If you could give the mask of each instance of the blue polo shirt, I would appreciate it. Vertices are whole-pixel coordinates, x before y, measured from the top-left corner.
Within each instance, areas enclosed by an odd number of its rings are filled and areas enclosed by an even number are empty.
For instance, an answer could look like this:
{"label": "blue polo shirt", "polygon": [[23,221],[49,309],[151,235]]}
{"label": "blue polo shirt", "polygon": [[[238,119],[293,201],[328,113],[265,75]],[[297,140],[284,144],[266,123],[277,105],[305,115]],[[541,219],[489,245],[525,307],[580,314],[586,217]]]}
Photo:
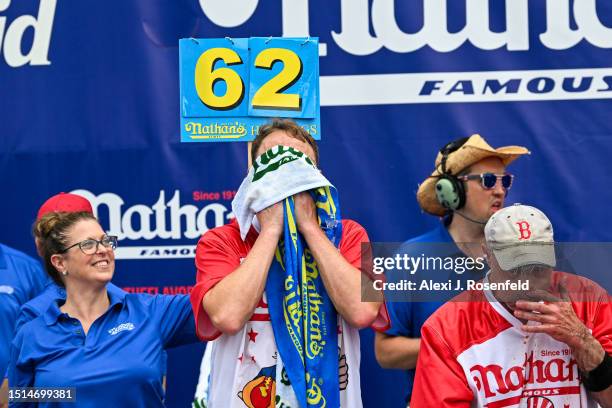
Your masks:
{"label": "blue polo shirt", "polygon": [[[401,336],[413,338],[421,338],[421,328],[426,320],[445,302],[441,300],[438,301],[408,302],[410,301],[398,302],[387,301],[387,305],[391,326],[385,333],[392,336]],[[440,256],[442,254],[437,253],[433,254],[429,253],[432,249],[426,245],[420,246],[414,244],[421,243],[436,243],[449,244],[444,246],[444,250],[449,252],[444,255],[463,255],[455,244],[444,224],[441,222],[436,228],[424,234],[406,241],[402,246],[407,246],[412,249],[419,248],[418,253],[424,253],[425,256],[430,255]],[[409,401],[414,381],[415,369],[406,371],[408,379],[407,390],[407,401]],[[439,277],[442,281],[446,280],[448,276]]]}
{"label": "blue polo shirt", "polygon": [[[53,302],[61,301],[65,301],[66,297],[65,289],[53,283],[47,286],[43,292],[33,299],[29,301],[21,307],[15,325],[15,333],[17,333],[24,324],[36,318],[46,312]],[[123,291],[120,288],[109,282],[107,286],[107,291],[112,294],[117,294]]]}
{"label": "blue polo shirt", "polygon": [[[50,306],[52,302],[63,301],[66,299],[66,294],[65,289],[54,284],[49,284],[42,293],[22,306],[16,323],[14,332],[17,333],[24,324],[36,318],[44,313]],[[164,351],[162,358],[161,377],[165,376],[167,371],[167,352]],[[112,294],[118,294],[124,291],[110,282],[107,285],[107,291]]]}
{"label": "blue polo shirt", "polygon": [[21,306],[39,294],[51,282],[37,261],[23,253],[1,244],[0,245],[0,375],[4,376],[8,365],[10,345],[14,335],[14,326]]}
{"label": "blue polo shirt", "polygon": [[[77,404],[71,403],[38,403],[37,407],[163,407],[164,394],[160,374],[163,363],[163,349],[197,341],[193,316],[188,294],[173,296],[165,295],[130,294],[108,290],[110,305],[108,310],[93,323],[87,335],[83,334],[81,323],[60,310],[60,302],[53,302],[44,314],[23,325],[11,345],[11,360],[9,368],[9,383],[11,387],[75,387]],[[27,404],[13,405],[21,407]]]}

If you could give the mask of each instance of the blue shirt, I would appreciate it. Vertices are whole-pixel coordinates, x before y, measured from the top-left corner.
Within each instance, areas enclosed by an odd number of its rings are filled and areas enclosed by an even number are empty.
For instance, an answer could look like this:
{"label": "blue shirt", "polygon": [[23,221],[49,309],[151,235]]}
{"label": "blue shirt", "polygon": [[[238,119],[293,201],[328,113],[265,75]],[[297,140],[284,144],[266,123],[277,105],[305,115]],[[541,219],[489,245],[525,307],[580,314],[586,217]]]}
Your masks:
{"label": "blue shirt", "polygon": [[[392,336],[401,336],[413,338],[420,338],[420,332],[424,322],[445,302],[441,300],[439,301],[414,302],[406,301],[387,301],[387,307],[389,314],[391,326],[385,333]],[[445,249],[451,251],[454,256],[462,253],[454,242],[443,223],[440,223],[438,227],[422,235],[406,241],[403,245],[406,245],[414,249],[416,243],[441,243],[450,245],[445,245]],[[414,380],[415,370],[407,370],[408,383],[407,390],[407,401],[409,400],[412,390]],[[425,256],[430,255],[438,256],[441,254],[427,254],[432,251],[431,247],[424,245],[419,248],[418,253],[424,253]]]}
{"label": "blue shirt", "polygon": [[[42,293],[22,306],[15,326],[15,333],[17,333],[24,324],[36,318],[44,313],[50,306],[54,302],[66,300],[66,294],[65,289],[54,284],[49,284]],[[165,376],[167,371],[167,352],[164,351],[162,358],[161,377]],[[118,294],[124,291],[110,282],[107,285],[107,291],[112,294]]]}
{"label": "blue shirt", "polygon": [[21,306],[39,294],[49,284],[50,280],[37,261],[23,253],[1,244],[0,245],[0,374],[5,375],[9,358],[10,345],[15,333],[14,326]]}
{"label": "blue shirt", "polygon": [[[21,308],[15,324],[15,333],[17,333],[24,324],[36,318],[46,312],[53,302],[62,301],[66,300],[66,294],[65,289],[53,283],[47,286],[43,292],[36,297],[25,304]],[[107,283],[107,291],[112,294],[117,294],[123,291],[112,283]]]}
{"label": "blue shirt", "polygon": [[[53,302],[45,313],[22,326],[11,346],[11,360],[9,368],[9,382],[11,387],[76,387],[77,407],[163,407],[164,394],[160,374],[163,363],[163,348],[196,342],[195,325],[188,295],[170,296],[162,295],[130,294],[108,290],[110,305],[108,310],[93,323],[85,336],[80,322],[61,311],[59,302]],[[75,408],[75,403],[38,403],[38,407],[58,407]],[[15,406],[28,406],[21,404]]]}

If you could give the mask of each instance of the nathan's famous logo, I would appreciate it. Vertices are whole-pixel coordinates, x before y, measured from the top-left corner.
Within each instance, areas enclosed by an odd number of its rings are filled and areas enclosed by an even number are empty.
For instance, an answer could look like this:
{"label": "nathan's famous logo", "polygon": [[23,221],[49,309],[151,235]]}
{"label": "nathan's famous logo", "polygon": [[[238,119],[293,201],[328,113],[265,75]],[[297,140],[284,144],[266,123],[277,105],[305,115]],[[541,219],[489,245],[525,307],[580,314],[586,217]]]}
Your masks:
{"label": "nathan's famous logo", "polygon": [[276,365],[274,366],[262,368],[255,378],[246,383],[241,392],[238,392],[238,396],[248,408],[274,408],[276,402],[275,398],[276,394],[276,383],[275,379],[276,375]]}
{"label": "nathan's famous logo", "polygon": [[[28,15],[21,15],[11,22],[7,21],[7,17],[0,16],[0,52],[3,52],[6,63],[11,67],[15,68],[23,66],[27,64],[35,66],[39,66],[50,65],[51,63],[48,59],[48,55],[53,23],[57,0],[40,0],[38,12],[38,16]],[[23,47],[23,38],[25,33],[30,27],[33,31],[33,37],[30,41],[26,40],[26,44],[31,43],[30,49],[26,54],[22,53]],[[0,13],[5,12],[11,4],[11,0],[2,0],[0,3]]]}
{"label": "nathan's famous logo", "polygon": [[304,309],[308,329],[305,334],[306,350],[306,356],[311,360],[316,358],[322,351],[325,346],[326,342],[323,337],[326,333],[326,329],[324,321],[324,316],[320,308],[323,303],[322,296],[317,289],[315,282],[319,275],[316,262],[310,250],[306,248],[304,251],[305,265],[305,283],[306,293],[308,301],[304,303],[306,305]]}
{"label": "nathan's famous logo", "polygon": [[[532,351],[529,355],[525,354],[525,360],[523,364],[512,367],[505,371],[501,366],[494,364],[485,366],[479,365],[475,365],[469,369],[473,375],[473,379],[478,390],[484,392],[485,398],[495,397],[499,394],[506,394],[520,389],[527,384],[540,384],[570,381],[578,380],[578,370],[576,361],[573,359],[553,358],[548,361],[540,360],[534,360],[534,354]],[[490,382],[492,377],[496,382]]]}
{"label": "nathan's famous logo", "polygon": [[[107,192],[96,195],[87,190],[75,190],[71,192],[87,198],[91,203],[95,213],[110,236],[115,235],[121,240],[151,240],[155,239],[174,240],[195,240],[210,229],[223,225],[235,217],[230,209],[225,205],[210,198],[211,202],[201,208],[191,204],[181,204],[181,195],[179,190],[175,190],[170,199],[166,199],[166,194],[164,190],[160,190],[157,199],[149,204],[138,204],[126,206],[124,201],[119,195]],[[115,252],[118,259],[135,259],[146,257],[151,259],[166,258],[191,258],[195,256],[195,242],[191,242],[187,245],[170,241],[161,246],[132,246],[121,243]],[[226,195],[229,191],[220,194],[210,194],[216,199],[228,201],[233,194]],[[197,200],[195,192],[193,200]]]}
{"label": "nathan's famous logo", "polygon": [[262,154],[259,158],[257,158],[253,166],[254,172],[253,179],[252,181],[254,182],[262,178],[267,174],[275,171],[283,165],[300,159],[304,158],[307,163],[314,167],[314,164],[307,155],[291,147],[279,146],[275,146]]}
{"label": "nathan's famous logo", "polygon": [[149,240],[157,238],[178,240],[186,238],[191,239],[197,238],[210,229],[223,225],[233,218],[233,214],[225,205],[215,202],[207,205],[202,208],[189,204],[182,205],[180,190],[175,190],[171,198],[167,200],[165,190],[160,190],[157,199],[151,204],[138,204],[127,207],[124,201],[119,195],[107,192],[96,195],[87,190],[75,190],[71,192],[87,198],[91,202],[95,214],[99,217],[108,218],[108,235],[117,235],[119,240],[125,239],[134,240],[144,239]]}
{"label": "nathan's famous logo", "polygon": [[306,397],[308,405],[316,406],[320,408],[326,408],[326,400],[318,383],[318,381],[322,383],[322,379],[318,380],[314,377],[313,377],[308,373],[306,373],[306,384],[307,388],[306,390],[307,394]]}
{"label": "nathan's famous logo", "polygon": [[195,122],[187,122],[185,125],[185,131],[190,133],[190,139],[237,139],[245,136],[247,132],[245,125],[239,122],[229,123],[213,123],[205,125]]}
{"label": "nathan's famous logo", "polygon": [[[303,356],[304,349],[307,359],[314,360],[324,349],[326,342],[323,338],[327,333],[324,320],[324,315],[320,307],[323,303],[322,296],[317,289],[315,281],[319,275],[315,260],[310,250],[307,247],[304,251],[305,267],[303,292],[290,274],[285,279],[285,295],[283,301],[284,305],[283,309],[286,326],[293,344],[299,354]],[[305,347],[303,350],[301,342],[302,330],[302,317],[306,319],[304,338]]]}
{"label": "nathan's famous logo", "polygon": [[[449,52],[457,49],[467,42],[472,46],[486,51],[505,48],[509,51],[524,51],[530,49],[531,41],[539,41],[544,47],[554,50],[562,50],[574,47],[584,39],[593,46],[601,48],[612,48],[612,29],[601,23],[607,19],[598,16],[595,0],[560,0],[541,2],[530,2],[526,0],[508,0],[500,2],[505,5],[503,30],[492,30],[490,23],[492,18],[488,0],[473,0],[466,2],[450,2],[446,0],[423,0],[421,5],[410,5],[422,11],[423,21],[420,30],[413,32],[404,31],[398,23],[401,19],[395,13],[402,8],[399,1],[389,0],[374,0],[369,1],[341,1],[340,8],[341,32],[332,31],[331,36],[337,47],[352,55],[361,56],[371,55],[384,48],[397,53],[410,53],[427,46],[438,52]],[[212,23],[222,27],[236,27],[246,23],[255,13],[259,0],[200,0],[200,5],[204,13]],[[305,0],[283,1],[282,8],[282,35],[293,37],[310,36],[309,1]],[[530,12],[537,9],[545,11],[545,27],[530,27],[529,22],[538,20],[531,17]],[[454,15],[464,15],[462,29],[449,29],[449,22]],[[326,44],[320,43],[320,56],[328,55]],[[465,4],[465,10],[460,10],[451,4]],[[535,36],[531,29],[541,34]]]}
{"label": "nathan's famous logo", "polygon": [[283,309],[285,324],[292,342],[292,343],[301,357],[303,354],[303,348],[301,342],[301,327],[302,311],[300,307],[300,291],[293,278],[290,274],[285,280],[285,290],[286,294],[283,299],[284,305]]}

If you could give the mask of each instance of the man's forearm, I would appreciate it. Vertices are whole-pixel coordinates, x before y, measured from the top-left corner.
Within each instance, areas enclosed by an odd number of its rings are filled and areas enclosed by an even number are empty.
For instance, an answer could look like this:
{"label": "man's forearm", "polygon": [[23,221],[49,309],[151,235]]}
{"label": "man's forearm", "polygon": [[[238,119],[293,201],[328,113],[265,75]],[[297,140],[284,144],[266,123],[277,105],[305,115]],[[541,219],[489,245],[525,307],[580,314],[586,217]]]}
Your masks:
{"label": "man's forearm", "polygon": [[359,328],[368,327],[375,319],[382,300],[382,293],[376,293],[381,297],[379,302],[361,302],[361,272],[345,259],[318,226],[301,231],[317,263],[325,287],[336,309],[351,326]]}
{"label": "man's forearm", "polygon": [[[583,375],[587,375],[599,366],[602,362],[606,353],[601,344],[590,334],[586,334],[583,341],[580,345],[573,348],[573,354],[579,368]],[[599,392],[591,392],[592,395],[603,408],[612,408],[612,386],[610,386],[606,389]]]}
{"label": "man's forearm", "polygon": [[420,345],[420,338],[412,338],[401,336],[391,336],[384,333],[376,333],[375,342],[375,352],[376,358],[380,366],[384,368],[401,369],[414,369],[416,366]]}
{"label": "man's forearm", "polygon": [[612,386],[609,386],[606,390],[599,392],[593,392],[591,393],[595,400],[600,404],[602,408],[612,408]]}
{"label": "man's forearm", "polygon": [[0,408],[4,408],[8,406],[8,379],[4,378],[1,385],[0,390]]}
{"label": "man's forearm", "polygon": [[251,250],[240,266],[214,286],[204,297],[202,304],[206,312],[210,317],[213,325],[223,333],[233,334],[240,330],[252,315],[258,303],[262,297],[269,269],[274,257],[278,242],[279,233],[262,231]]}
{"label": "man's forearm", "polygon": [[583,336],[583,341],[578,345],[572,348],[572,352],[580,371],[585,372],[593,371],[602,361],[605,355],[605,351],[602,346],[588,331],[585,326],[585,333]]}

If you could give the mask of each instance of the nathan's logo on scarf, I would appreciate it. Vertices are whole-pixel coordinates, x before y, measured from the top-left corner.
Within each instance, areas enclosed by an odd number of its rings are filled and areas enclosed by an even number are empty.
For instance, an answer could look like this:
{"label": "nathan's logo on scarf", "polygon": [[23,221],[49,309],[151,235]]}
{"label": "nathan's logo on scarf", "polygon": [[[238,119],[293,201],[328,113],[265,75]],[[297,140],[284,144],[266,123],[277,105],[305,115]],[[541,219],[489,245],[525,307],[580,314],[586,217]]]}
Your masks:
{"label": "nathan's logo on scarf", "polygon": [[[301,287],[297,286],[294,277],[290,275],[285,278],[284,314],[286,327],[291,337],[293,345],[299,353],[303,355],[302,335],[307,345],[305,349],[306,357],[311,360],[315,359],[322,351],[326,343],[324,339],[328,330],[320,307],[323,303],[323,297],[318,291],[316,281],[319,275],[315,260],[310,250],[306,248],[304,252],[304,270],[303,279],[305,283]],[[302,318],[306,314],[308,324],[305,328],[304,334],[302,334]],[[282,264],[281,252],[277,250],[277,261]],[[306,303],[301,295],[302,288],[306,290]]]}
{"label": "nathan's logo on scarf", "polygon": [[[303,238],[299,233],[295,216],[295,204],[292,196],[284,200],[284,234],[278,245],[275,260],[271,267],[266,285],[266,291],[273,330],[278,349],[297,399],[301,407],[312,408],[335,407],[339,406],[339,388],[338,337],[335,329],[337,324],[337,313],[330,298],[325,289],[314,256],[306,246]],[[329,240],[337,246],[342,233],[336,190],[331,187],[321,187],[311,191],[320,225]]]}
{"label": "nathan's logo on scarf", "polygon": [[319,276],[315,260],[310,250],[306,248],[304,251],[304,260],[305,272],[304,276],[308,302],[305,305],[304,309],[305,313],[308,317],[308,326],[305,335],[307,347],[306,350],[306,356],[313,361],[322,351],[326,343],[324,337],[327,333],[327,329],[322,311],[320,307],[323,303],[322,296],[318,291],[316,281]]}
{"label": "nathan's logo on scarf", "polygon": [[[306,372],[307,394],[307,402],[309,406],[321,407],[323,408],[327,406],[325,397],[323,395],[321,387],[317,383],[317,379],[310,376],[310,374]],[[319,382],[323,382],[320,379]]]}
{"label": "nathan's logo on scarf", "polygon": [[314,167],[314,164],[307,155],[291,147],[282,146],[278,145],[268,150],[256,159],[252,169],[254,169],[253,182],[254,182],[262,178],[268,173],[275,171],[283,165],[303,158],[306,162]]}

